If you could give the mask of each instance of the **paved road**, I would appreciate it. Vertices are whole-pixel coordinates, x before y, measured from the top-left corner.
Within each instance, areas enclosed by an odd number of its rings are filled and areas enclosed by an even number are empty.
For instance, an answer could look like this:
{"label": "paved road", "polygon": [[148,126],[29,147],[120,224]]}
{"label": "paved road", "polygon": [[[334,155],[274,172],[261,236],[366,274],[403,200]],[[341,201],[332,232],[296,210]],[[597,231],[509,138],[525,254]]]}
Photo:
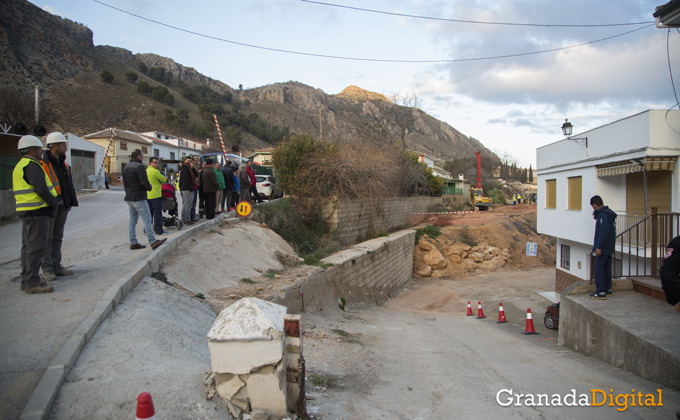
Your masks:
{"label": "paved road", "polygon": [[[127,227],[128,213],[121,188],[79,195],[80,206],[72,210],[67,221],[65,239],[63,247],[63,264],[74,270],[74,275],[54,281],[55,293],[41,295],[27,295],[19,290],[20,221],[0,227],[0,235],[3,239],[0,249],[0,353],[0,418],[17,418],[50,362],[69,336],[86,316],[90,314],[98,301],[113,283],[152,252],[149,248],[133,252],[129,250]],[[138,223],[138,238],[143,245],[147,240],[142,231],[143,227]],[[169,238],[177,235],[176,230],[170,229]]]}

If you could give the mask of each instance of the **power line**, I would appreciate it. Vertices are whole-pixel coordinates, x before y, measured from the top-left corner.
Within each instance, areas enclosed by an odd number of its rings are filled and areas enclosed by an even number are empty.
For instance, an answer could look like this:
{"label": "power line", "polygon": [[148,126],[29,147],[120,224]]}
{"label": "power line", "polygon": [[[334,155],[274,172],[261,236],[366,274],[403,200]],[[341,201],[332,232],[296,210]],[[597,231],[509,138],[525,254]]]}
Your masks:
{"label": "power line", "polygon": [[98,0],[92,0],[94,2],[118,11],[143,20],[173,29],[201,37],[240,46],[276,52],[313,57],[353,61],[392,63],[448,63],[493,60],[541,54],[565,50],[601,42],[622,36],[648,28],[655,25],[655,23],[639,28],[607,37],[595,40],[558,48],[549,49],[530,52],[484,57],[468,58],[446,59],[421,60],[389,59],[368,58],[332,55],[313,53],[268,47],[230,40],[193,31],[142,16],[111,5]]}
{"label": "power line", "polygon": [[643,25],[653,23],[656,21],[604,24],[549,24],[527,23],[497,22],[454,19],[416,15],[392,12],[348,6],[311,0],[299,0],[307,3],[340,8],[358,11],[374,13],[401,17],[448,22],[474,24],[494,25],[515,26],[546,27],[603,27],[624,26]]}

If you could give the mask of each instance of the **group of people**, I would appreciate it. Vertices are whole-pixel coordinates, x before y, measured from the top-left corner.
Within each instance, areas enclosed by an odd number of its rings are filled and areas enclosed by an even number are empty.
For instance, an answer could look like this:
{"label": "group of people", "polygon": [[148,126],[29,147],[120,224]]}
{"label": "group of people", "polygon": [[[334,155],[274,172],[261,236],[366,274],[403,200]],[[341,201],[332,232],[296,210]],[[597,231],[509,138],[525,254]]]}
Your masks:
{"label": "group of people", "polygon": [[61,250],[66,219],[72,206],[79,206],[72,180],[71,168],[65,163],[68,141],[62,133],[54,132],[47,135],[46,140],[47,150],[43,150],[41,141],[35,136],[27,135],[20,138],[17,146],[21,157],[13,171],[13,187],[17,214],[22,222],[21,273],[21,290],[28,294],[52,293],[54,288],[46,283],[56,280],[58,276],[72,275],[73,271],[61,265],[62,257]]}
{"label": "group of people", "polygon": [[[182,197],[182,204],[181,219],[184,224],[192,225],[200,218],[204,216],[209,220],[223,212],[233,210],[241,199],[252,202],[251,193],[257,202],[263,202],[257,191],[255,174],[251,160],[239,167],[227,159],[224,166],[208,157],[202,163],[197,156],[187,156],[181,164],[179,173],[178,188]],[[198,205],[198,215],[196,211]]]}

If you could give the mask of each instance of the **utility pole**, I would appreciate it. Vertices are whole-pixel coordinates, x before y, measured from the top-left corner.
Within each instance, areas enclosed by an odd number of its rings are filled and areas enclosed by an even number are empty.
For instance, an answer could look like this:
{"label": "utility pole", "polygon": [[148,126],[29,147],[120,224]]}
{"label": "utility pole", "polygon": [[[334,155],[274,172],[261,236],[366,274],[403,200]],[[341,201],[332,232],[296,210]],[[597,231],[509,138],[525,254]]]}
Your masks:
{"label": "utility pole", "polygon": [[39,87],[37,84],[35,87],[35,122],[37,125],[40,121],[39,116]]}

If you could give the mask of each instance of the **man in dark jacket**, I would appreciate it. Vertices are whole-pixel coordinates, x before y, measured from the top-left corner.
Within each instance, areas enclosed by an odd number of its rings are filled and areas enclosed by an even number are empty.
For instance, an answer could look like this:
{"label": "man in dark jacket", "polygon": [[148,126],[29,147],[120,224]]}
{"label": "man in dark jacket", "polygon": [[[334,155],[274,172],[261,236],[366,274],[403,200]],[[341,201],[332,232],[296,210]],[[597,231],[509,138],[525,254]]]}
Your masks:
{"label": "man in dark jacket", "polygon": [[146,169],[142,163],[143,157],[141,150],[135,149],[131,154],[130,162],[125,167],[122,173],[125,192],[125,200],[129,208],[129,231],[130,249],[133,250],[145,248],[146,246],[139,244],[136,237],[136,228],[138,217],[141,217],[143,222],[148,241],[154,251],[168,239],[157,240],[154,235],[153,231],[151,214],[147,201],[147,191],[151,191],[152,187],[148,180]]}
{"label": "man in dark jacket", "polygon": [[206,158],[205,162],[205,166],[202,171],[202,184],[201,182],[205,204],[205,215],[207,220],[213,219],[215,217],[216,197],[216,191],[218,190],[219,186],[214,168],[214,165],[211,158]]}
{"label": "man in dark jacket", "polygon": [[61,264],[62,255],[61,251],[66,220],[71,207],[78,205],[75,189],[73,185],[70,167],[65,163],[68,143],[64,135],[59,132],[54,132],[47,135],[46,140],[47,150],[43,152],[42,163],[43,168],[48,175],[57,193],[57,204],[55,217],[51,221],[50,231],[47,244],[48,248],[42,262],[42,276],[45,281],[51,281],[56,280],[57,276],[66,276],[74,273]]}
{"label": "man in dark jacket", "polygon": [[668,303],[672,305],[680,313],[680,236],[677,236],[669,243],[665,252],[665,258],[661,267],[660,272],[662,287]]}
{"label": "man in dark jacket", "polygon": [[225,182],[225,192],[224,190],[221,206],[223,209],[223,211],[227,211],[233,207],[235,207],[234,203],[232,203],[232,191],[234,187],[234,174],[232,168],[232,161],[227,160],[225,164],[221,169]]}
{"label": "man in dark jacket", "polygon": [[182,198],[182,205],[181,220],[185,223],[183,224],[191,225],[195,223],[193,220],[192,209],[194,201],[195,178],[191,167],[192,163],[192,157],[186,157],[180,170],[179,181],[179,188]]}
{"label": "man in dark jacket", "polygon": [[604,205],[601,197],[596,195],[591,198],[590,203],[594,211],[593,215],[596,221],[594,243],[592,251],[595,255],[595,277],[596,291],[588,296],[595,299],[605,300],[607,294],[611,294],[612,282],[612,255],[614,254],[616,233],[616,222],[617,214],[608,207]]}
{"label": "man in dark jacket", "polygon": [[42,258],[47,251],[47,241],[49,234],[50,223],[54,215],[57,204],[56,192],[48,176],[43,169],[39,160],[42,155],[42,142],[35,136],[28,135],[20,138],[17,147],[22,157],[13,170],[13,191],[16,204],[16,211],[22,222],[21,271],[21,290],[28,294],[53,292],[53,288],[41,280],[39,275]]}

